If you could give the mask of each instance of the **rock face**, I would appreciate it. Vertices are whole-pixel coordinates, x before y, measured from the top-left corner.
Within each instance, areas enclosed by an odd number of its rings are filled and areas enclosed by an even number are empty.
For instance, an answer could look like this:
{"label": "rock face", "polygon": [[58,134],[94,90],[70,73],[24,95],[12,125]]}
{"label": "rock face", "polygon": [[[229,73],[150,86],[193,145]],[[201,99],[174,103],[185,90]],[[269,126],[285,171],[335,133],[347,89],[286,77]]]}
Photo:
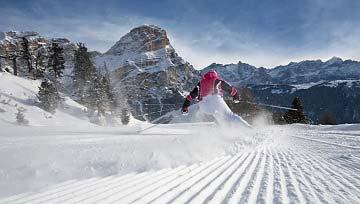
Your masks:
{"label": "rock face", "polygon": [[144,25],[133,29],[112,47],[104,54],[111,55],[122,55],[128,52],[138,52],[136,53],[155,51],[164,48],[170,44],[169,40],[165,31],[165,30],[159,28],[153,25],[148,26]]}
{"label": "rock face", "polygon": [[182,59],[171,45],[165,30],[153,25],[144,25],[133,29],[121,39],[104,54],[95,56],[95,61],[98,68],[108,70],[111,74],[112,83],[116,90],[126,96],[129,104],[132,108],[132,113],[136,118],[152,120],[173,110],[180,108],[186,91],[190,91],[197,82],[199,74],[190,64]]}

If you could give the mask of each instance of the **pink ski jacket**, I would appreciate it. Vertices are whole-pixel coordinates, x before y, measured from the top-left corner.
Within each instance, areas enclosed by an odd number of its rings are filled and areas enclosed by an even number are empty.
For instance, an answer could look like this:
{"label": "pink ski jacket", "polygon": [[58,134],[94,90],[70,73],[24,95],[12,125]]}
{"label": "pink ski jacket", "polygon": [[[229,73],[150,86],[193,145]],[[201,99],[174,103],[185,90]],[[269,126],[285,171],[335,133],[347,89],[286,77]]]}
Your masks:
{"label": "pink ski jacket", "polygon": [[193,99],[198,98],[198,100],[202,100],[202,98],[207,97],[205,96],[217,94],[222,96],[224,94],[221,92],[225,91],[228,92],[231,96],[235,96],[237,93],[237,89],[229,84],[225,81],[220,79],[218,76],[217,72],[214,70],[210,70],[210,71],[203,75],[202,78],[195,88],[191,91],[189,95],[186,96],[186,100],[190,102]]}

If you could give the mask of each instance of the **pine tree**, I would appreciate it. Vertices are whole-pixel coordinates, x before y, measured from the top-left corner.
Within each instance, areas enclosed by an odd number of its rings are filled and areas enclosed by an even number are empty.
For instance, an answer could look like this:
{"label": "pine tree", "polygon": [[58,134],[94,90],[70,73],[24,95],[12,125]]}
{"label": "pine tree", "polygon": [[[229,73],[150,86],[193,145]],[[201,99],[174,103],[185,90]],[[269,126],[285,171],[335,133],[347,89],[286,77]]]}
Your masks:
{"label": "pine tree", "polygon": [[122,108],[121,117],[121,121],[123,125],[127,125],[130,121],[130,115],[128,109],[124,108],[123,110]]}
{"label": "pine tree", "polygon": [[61,99],[60,96],[55,87],[54,84],[49,81],[43,81],[41,84],[40,88],[39,86],[39,91],[37,96],[39,100],[39,106],[46,111],[47,111],[54,114],[55,112],[55,110],[60,102]]}
{"label": "pine tree", "polygon": [[88,104],[89,108],[94,109],[92,110],[97,110],[99,116],[101,115],[105,115],[105,111],[108,107],[109,101],[108,97],[106,93],[106,84],[102,83],[104,82],[104,77],[100,74],[99,73],[93,77],[92,82],[90,87],[91,93],[91,94],[86,95],[88,96],[86,100]]}
{"label": "pine tree", "polygon": [[78,48],[75,52],[75,63],[73,72],[74,76],[74,86],[75,88],[74,93],[80,103],[87,105],[88,101],[87,100],[91,94],[91,90],[90,88],[93,78],[96,77],[97,73],[96,74],[96,69],[91,60],[90,55],[87,50],[87,49],[83,43],[79,43],[77,44]]}
{"label": "pine tree", "polygon": [[[12,62],[13,74],[17,76],[19,72],[18,66],[17,64],[17,60],[20,56],[19,51],[17,48],[18,46],[15,44],[9,44],[12,46],[6,46],[3,54],[2,57],[3,58]],[[7,68],[5,68],[5,72],[6,71],[10,73],[10,70]]]}
{"label": "pine tree", "polygon": [[29,122],[26,118],[25,120],[24,111],[26,110],[22,109],[18,109],[18,111],[16,115],[16,120],[19,125],[28,125]]}
{"label": "pine tree", "polygon": [[46,48],[42,47],[39,47],[39,48],[35,50],[34,55],[35,56],[34,63],[35,64],[34,75],[36,78],[40,78],[44,77],[46,66],[46,57],[47,59],[45,52],[46,54]]}
{"label": "pine tree", "polygon": [[109,72],[106,66],[106,64],[104,61],[104,65],[103,69],[105,70],[105,75],[103,76],[102,85],[103,83],[105,93],[107,96],[109,104],[109,108],[112,113],[114,113],[118,107],[119,105],[119,103],[117,99],[115,91],[111,85],[111,81]]}
{"label": "pine tree", "polygon": [[299,97],[295,97],[292,103],[292,107],[290,107],[297,110],[289,110],[284,114],[284,118],[286,122],[290,124],[293,123],[307,123],[307,121],[304,113],[304,109],[301,101]]}
{"label": "pine tree", "polygon": [[13,66],[13,73],[16,77],[18,74],[17,59],[17,56],[15,55],[13,55],[9,58],[12,60]]}
{"label": "pine tree", "polygon": [[[91,56],[87,49],[83,43],[78,43],[77,46],[78,48],[75,52],[75,63],[73,72],[74,78],[74,95],[80,103],[84,105],[88,108],[90,120],[96,122],[100,116],[104,116],[106,111],[111,111],[112,115],[116,115],[117,110],[120,104],[119,101],[119,96],[111,86],[110,75],[106,67],[106,63],[104,62],[103,70],[105,70],[105,75],[97,71],[92,61],[91,60]],[[97,111],[97,116],[93,115]]]}
{"label": "pine tree", "polygon": [[23,59],[27,62],[28,72],[29,73],[31,73],[33,71],[32,62],[32,56],[30,52],[29,42],[27,38],[26,37],[22,37],[22,41],[21,46],[22,47],[20,51],[20,55],[22,59]]}
{"label": "pine tree", "polygon": [[54,80],[61,77],[64,69],[65,67],[65,61],[63,55],[63,48],[58,45],[58,43],[52,43],[52,45],[49,51],[48,66],[48,68],[50,72],[52,80]]}

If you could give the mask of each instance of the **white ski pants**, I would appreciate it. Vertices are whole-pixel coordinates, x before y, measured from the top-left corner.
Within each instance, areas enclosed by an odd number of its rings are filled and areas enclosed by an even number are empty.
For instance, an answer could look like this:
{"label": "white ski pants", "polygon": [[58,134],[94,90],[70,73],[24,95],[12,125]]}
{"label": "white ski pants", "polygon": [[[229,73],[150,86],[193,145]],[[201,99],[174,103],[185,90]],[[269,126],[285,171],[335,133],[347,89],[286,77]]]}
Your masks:
{"label": "white ski pants", "polygon": [[221,96],[217,95],[211,95],[203,98],[198,104],[200,113],[208,114],[212,115],[218,120],[223,120],[221,121],[232,123],[239,124],[243,125],[247,127],[251,127],[243,118],[236,114],[232,112],[225,102]]}

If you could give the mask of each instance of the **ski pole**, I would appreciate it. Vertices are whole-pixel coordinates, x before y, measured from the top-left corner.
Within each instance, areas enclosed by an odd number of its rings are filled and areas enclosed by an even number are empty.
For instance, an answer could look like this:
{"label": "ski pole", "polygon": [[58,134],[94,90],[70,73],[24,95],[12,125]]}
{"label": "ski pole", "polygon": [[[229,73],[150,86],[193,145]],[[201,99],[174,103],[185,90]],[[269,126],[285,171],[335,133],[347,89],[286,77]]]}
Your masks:
{"label": "ski pole", "polygon": [[133,115],[133,117],[138,117],[150,115],[163,112],[169,112],[174,110],[176,109],[165,109],[167,110],[162,110],[148,113],[136,115]]}
{"label": "ski pole", "polygon": [[171,106],[182,105],[182,103],[164,103],[160,104],[150,103],[146,103],[142,105],[149,106]]}
{"label": "ski pole", "polygon": [[[140,133],[144,131],[155,127],[163,123],[156,123],[158,124],[154,124],[148,127],[138,131],[138,133]],[[172,114],[171,116],[174,118],[176,118],[180,116],[180,115],[175,116]],[[152,121],[152,122],[156,121],[160,118],[158,118]]]}
{"label": "ski pole", "polygon": [[280,106],[267,104],[261,103],[257,103],[246,101],[240,101],[242,102],[255,105],[270,107],[275,108],[288,110],[292,110],[297,111],[298,109],[291,108],[287,107]]}
{"label": "ski pole", "polygon": [[159,124],[155,124],[151,126],[138,131],[138,133],[140,133],[144,131],[155,127],[161,124],[162,123],[157,123]]}
{"label": "ski pole", "polygon": [[[168,110],[163,110],[150,113],[146,114],[138,115],[136,116],[143,116],[150,115],[161,112],[165,111],[169,112],[174,111],[179,109],[166,109]],[[161,124],[162,123],[158,123],[144,129],[138,131],[136,132],[140,133],[144,131],[152,128],[157,126]],[[161,117],[154,119],[156,120],[151,121],[151,123],[155,121],[156,121],[160,120],[158,119],[164,116],[161,116]],[[175,116],[172,114],[171,116],[174,118],[178,117],[180,116]]]}

